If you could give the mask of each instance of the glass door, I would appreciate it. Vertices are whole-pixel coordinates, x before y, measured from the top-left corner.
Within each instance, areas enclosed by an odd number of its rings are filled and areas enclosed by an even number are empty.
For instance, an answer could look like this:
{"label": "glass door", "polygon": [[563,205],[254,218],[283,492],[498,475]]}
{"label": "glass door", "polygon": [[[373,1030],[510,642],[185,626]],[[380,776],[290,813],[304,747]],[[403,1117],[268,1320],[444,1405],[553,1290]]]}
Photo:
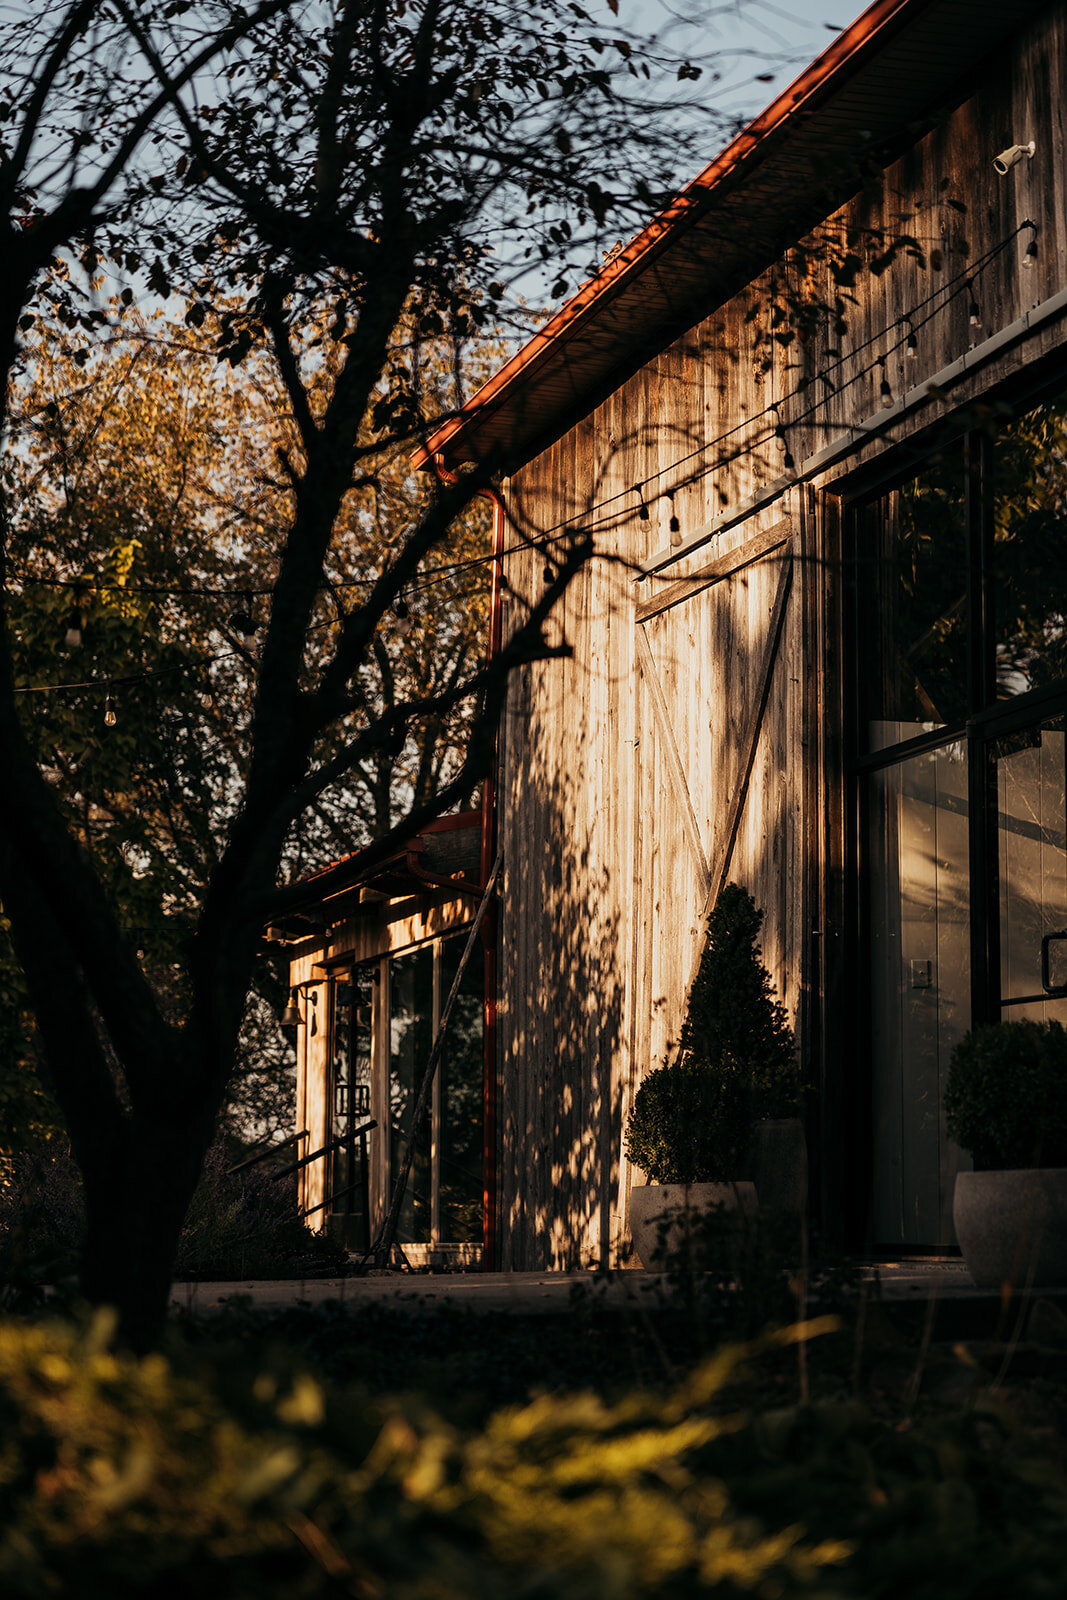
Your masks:
{"label": "glass door", "polygon": [[965,743],[954,742],[881,769],[871,775],[869,804],[870,884],[869,894],[870,1028],[876,1066],[872,1083],[874,1136],[873,1238],[887,1245],[951,1245],[955,1174],[970,1163],[948,1136],[942,1107],[947,1071],[954,1046],[970,1024],[971,1010],[968,762]]}
{"label": "glass door", "polygon": [[869,1242],[879,1247],[944,1247],[954,1244],[951,1213],[955,1174],[969,1162],[947,1137],[942,1106],[949,1062],[960,1035],[979,1022],[1016,1018],[1067,1021],[1067,840],[1065,836],[1065,719],[1067,715],[1067,397],[1062,392],[994,428],[988,422],[937,453],[920,473],[856,512],[851,555],[855,671],[852,738],[861,870],[857,1042],[869,1054],[872,1119]]}
{"label": "glass door", "polygon": [[370,1206],[369,1141],[360,1142],[358,1129],[369,1121],[372,1066],[372,1028],[375,964],[364,964],[334,978],[331,1067],[332,1117],[331,1138],[344,1141],[331,1155],[329,1219],[330,1230],[341,1234],[348,1248],[368,1250],[370,1243]]}
{"label": "glass door", "polygon": [[[484,967],[479,948],[465,969],[449,1022],[433,1086],[430,1112],[419,1133],[398,1227],[398,1240],[403,1245],[480,1245],[483,1234],[484,1055],[483,1045]],[[466,932],[389,959],[390,1026],[389,1043],[389,1184],[391,1188],[407,1152],[414,1107],[439,1024],[467,939]]]}
{"label": "glass door", "polygon": [[997,922],[1000,1011],[1003,1019],[1030,1018],[1040,1021],[1054,1019],[1067,1025],[1067,830],[1065,826],[1065,717],[1061,715],[990,741],[988,749],[996,813],[995,886]]}

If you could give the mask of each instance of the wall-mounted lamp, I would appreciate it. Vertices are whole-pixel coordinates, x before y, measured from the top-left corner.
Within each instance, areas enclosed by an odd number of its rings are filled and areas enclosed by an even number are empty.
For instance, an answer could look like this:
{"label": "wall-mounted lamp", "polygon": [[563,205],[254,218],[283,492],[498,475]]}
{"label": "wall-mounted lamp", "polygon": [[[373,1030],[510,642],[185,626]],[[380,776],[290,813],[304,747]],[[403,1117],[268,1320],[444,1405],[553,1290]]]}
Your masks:
{"label": "wall-mounted lamp", "polygon": [[302,1021],[297,1001],[298,991],[295,986],[291,988],[289,1000],[280,1017],[280,1025],[284,1028],[296,1028]]}
{"label": "wall-mounted lamp", "polygon": [[1002,176],[1006,175],[1008,171],[1024,159],[1032,159],[1036,148],[1035,141],[1031,140],[1026,144],[1015,144],[1005,149],[994,157],[993,164],[995,171]]}

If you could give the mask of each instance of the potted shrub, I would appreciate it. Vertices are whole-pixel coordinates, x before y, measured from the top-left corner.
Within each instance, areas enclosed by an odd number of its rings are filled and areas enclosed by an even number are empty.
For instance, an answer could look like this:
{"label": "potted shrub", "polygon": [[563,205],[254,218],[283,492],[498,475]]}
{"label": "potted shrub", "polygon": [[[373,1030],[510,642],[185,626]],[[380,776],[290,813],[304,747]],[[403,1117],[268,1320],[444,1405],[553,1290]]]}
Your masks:
{"label": "potted shrub", "polygon": [[975,1171],[957,1174],[954,1196],[954,1223],[964,1260],[977,1286],[993,1287],[1008,1282],[1046,1286],[1067,1284],[1067,1034],[1058,1022],[1015,1021],[979,1026],[963,1037],[952,1055],[945,1097],[947,1129],[954,1140],[972,1155]]}
{"label": "potted shrub", "polygon": [[665,1255],[679,1248],[689,1211],[738,1210],[745,1216],[755,1216],[757,1205],[754,1183],[740,1178],[751,1138],[751,1114],[749,1089],[734,1063],[722,1059],[714,1069],[685,1057],[652,1071],[638,1090],[627,1124],[626,1147],[629,1159],[645,1173],[648,1183],[630,1188],[631,1237],[643,1266],[661,1265]]}
{"label": "potted shrub", "polygon": [[681,1032],[679,1060],[652,1071],[638,1090],[625,1132],[628,1158],[647,1175],[648,1184],[632,1186],[630,1197],[631,1236],[646,1266],[657,1243],[660,1216],[675,1206],[713,1206],[755,1212],[761,1162],[766,1166],[766,1186],[777,1208],[799,1210],[803,1203],[803,1133],[795,1116],[799,1084],[793,1037],[756,943],[763,916],[746,890],[732,883],[722,891],[710,916],[707,940]]}

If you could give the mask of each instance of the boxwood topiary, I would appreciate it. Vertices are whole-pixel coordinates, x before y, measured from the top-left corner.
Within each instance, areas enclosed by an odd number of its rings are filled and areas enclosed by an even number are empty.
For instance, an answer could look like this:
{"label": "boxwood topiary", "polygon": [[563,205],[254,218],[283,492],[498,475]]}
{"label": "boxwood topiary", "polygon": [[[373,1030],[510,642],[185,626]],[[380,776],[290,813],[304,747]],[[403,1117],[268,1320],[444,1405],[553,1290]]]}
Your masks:
{"label": "boxwood topiary", "polygon": [[682,1029],[680,1061],[654,1070],[638,1090],[626,1129],[626,1153],[653,1183],[721,1182],[742,1177],[755,1121],[795,1114],[798,1105],[799,1078],[793,1037],[782,1005],[774,999],[771,981],[756,941],[764,917],[747,891],[732,883],[723,889],[708,920],[708,935]]}
{"label": "boxwood topiary", "polygon": [[773,986],[757,941],[764,917],[749,892],[733,882],[722,890],[708,919],[708,937],[690,997],[680,1043],[685,1057],[718,1072],[720,1062],[726,1062],[728,1071],[740,1073],[751,1085],[753,1119],[793,1116],[798,1108],[799,1080],[794,1040],[783,1006],[773,997]]}
{"label": "boxwood topiary", "polygon": [[945,1097],[946,1122],[950,1136],[971,1153],[977,1170],[1015,1169],[1035,1167],[1067,1167],[1067,1033],[1058,1022],[1015,1021],[981,1025],[964,1036],[955,1048],[950,1065]]}
{"label": "boxwood topiary", "polygon": [[743,1074],[726,1063],[713,1073],[702,1063],[686,1060],[653,1070],[638,1089],[626,1129],[626,1155],[655,1183],[723,1182],[739,1177],[751,1132],[751,1094]]}

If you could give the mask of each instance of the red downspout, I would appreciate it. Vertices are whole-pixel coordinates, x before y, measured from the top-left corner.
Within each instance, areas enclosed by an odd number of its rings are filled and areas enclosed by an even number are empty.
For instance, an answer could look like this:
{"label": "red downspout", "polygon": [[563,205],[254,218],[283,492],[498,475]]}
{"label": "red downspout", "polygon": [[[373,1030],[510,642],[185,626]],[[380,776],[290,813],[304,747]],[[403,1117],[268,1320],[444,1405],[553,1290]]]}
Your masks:
{"label": "red downspout", "polygon": [[[494,1271],[497,1228],[497,911],[494,903],[488,907],[481,927],[484,953],[483,1074],[484,1137],[483,1146],[483,1231],[482,1270]],[[492,661],[501,648],[502,620],[501,598],[505,523],[504,502],[495,490],[483,489],[478,496],[489,500],[493,507],[493,555],[487,659]],[[496,822],[495,748],[494,758],[483,784],[480,863],[481,884],[487,884],[494,862]],[[456,483],[456,476],[445,467],[443,455],[434,455],[434,471],[443,482]]]}

